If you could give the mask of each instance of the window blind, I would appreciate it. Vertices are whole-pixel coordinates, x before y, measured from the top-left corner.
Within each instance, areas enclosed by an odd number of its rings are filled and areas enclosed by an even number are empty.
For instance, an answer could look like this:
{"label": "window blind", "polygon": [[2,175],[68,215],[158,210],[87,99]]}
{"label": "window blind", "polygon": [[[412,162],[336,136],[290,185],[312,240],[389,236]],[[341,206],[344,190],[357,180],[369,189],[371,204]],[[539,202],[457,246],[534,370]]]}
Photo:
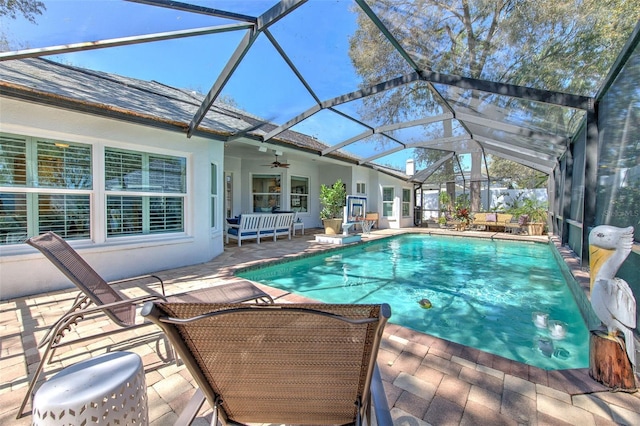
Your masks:
{"label": "window blind", "polygon": [[49,188],[82,189],[92,189],[91,163],[91,146],[87,145],[78,145],[66,143],[59,143],[48,141],[37,141],[37,186]]}
{"label": "window blind", "polygon": [[17,138],[4,135],[0,135],[0,186],[26,186],[27,182],[26,165],[26,139],[22,138]]}
{"label": "window blind", "polygon": [[38,194],[38,225],[40,233],[50,231],[54,232],[66,239],[90,238],[90,199],[89,195],[49,194]]}

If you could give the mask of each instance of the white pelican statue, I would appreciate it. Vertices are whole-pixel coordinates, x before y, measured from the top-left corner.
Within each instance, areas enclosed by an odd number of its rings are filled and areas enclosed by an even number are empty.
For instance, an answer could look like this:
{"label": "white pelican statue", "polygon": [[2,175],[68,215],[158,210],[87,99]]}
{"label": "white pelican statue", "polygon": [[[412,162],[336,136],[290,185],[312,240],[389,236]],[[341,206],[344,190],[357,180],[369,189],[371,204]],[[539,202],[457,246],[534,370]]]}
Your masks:
{"label": "white pelican statue", "polygon": [[635,344],[633,331],[636,327],[636,302],[631,289],[625,281],[614,276],[631,251],[633,244],[633,227],[622,228],[606,225],[601,225],[594,228],[589,235],[590,254],[591,304],[597,316],[607,328],[610,337],[614,337],[619,330],[624,336],[626,351],[630,361],[635,369]]}

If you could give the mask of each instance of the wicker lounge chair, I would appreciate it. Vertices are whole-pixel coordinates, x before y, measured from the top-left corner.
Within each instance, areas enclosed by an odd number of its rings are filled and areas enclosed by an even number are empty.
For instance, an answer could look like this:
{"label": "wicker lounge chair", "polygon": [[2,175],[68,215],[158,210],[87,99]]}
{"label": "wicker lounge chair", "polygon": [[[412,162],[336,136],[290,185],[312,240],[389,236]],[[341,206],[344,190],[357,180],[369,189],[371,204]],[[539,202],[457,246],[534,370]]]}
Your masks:
{"label": "wicker lounge chair", "polygon": [[361,424],[364,418],[369,425],[372,404],[379,424],[392,424],[386,398],[375,362],[383,329],[391,313],[388,305],[276,304],[272,305],[226,304],[198,304],[151,302],[145,304],[142,313],[164,331],[199,386],[194,397],[182,413],[176,424],[190,424],[206,399],[213,410],[213,425],[220,419],[223,424],[250,423],[303,424]]}
{"label": "wicker lounge chair", "polygon": [[[154,275],[145,275],[107,283],[66,241],[52,231],[29,239],[25,242],[41,251],[80,291],[71,307],[49,329],[38,345],[38,349],[44,348],[40,361],[30,381],[29,386],[17,414],[17,418],[21,417],[45,365],[53,358],[56,348],[99,338],[135,328],[152,325],[150,322],[136,321],[136,308],[150,300],[167,300],[162,280]],[[188,302],[235,302],[254,301],[264,303],[273,303],[271,297],[247,281],[240,281],[216,286],[188,293],[169,296],[168,300]],[[119,327],[113,330],[65,340],[65,336],[81,321],[101,314],[105,315]],[[147,295],[130,298],[111,286],[134,281],[142,285],[150,281],[160,285],[160,293],[145,285]],[[172,361],[173,352],[169,344],[165,345],[167,356],[163,356],[160,350],[160,338],[156,342],[158,354],[164,361]]]}

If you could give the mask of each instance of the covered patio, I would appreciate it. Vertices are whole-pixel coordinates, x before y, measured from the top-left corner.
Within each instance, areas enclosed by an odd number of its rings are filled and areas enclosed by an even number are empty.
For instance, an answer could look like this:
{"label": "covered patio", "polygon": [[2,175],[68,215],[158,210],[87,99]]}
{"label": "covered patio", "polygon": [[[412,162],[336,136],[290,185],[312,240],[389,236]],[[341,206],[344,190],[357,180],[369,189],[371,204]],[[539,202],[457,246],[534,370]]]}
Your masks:
{"label": "covered patio", "polygon": [[[378,359],[389,404],[395,425],[515,425],[519,424],[562,425],[574,424],[593,425],[630,425],[640,423],[640,394],[613,393],[589,378],[586,370],[545,371],[389,323],[386,329]],[[0,424],[31,425],[30,415],[15,421],[15,413],[27,386],[27,365],[32,369],[40,358],[34,345],[50,323],[68,307],[77,292],[66,290],[0,302],[0,340],[2,344],[0,398],[3,402],[0,411]],[[46,370],[47,377],[67,366],[108,351],[127,350],[139,354],[144,361],[151,425],[171,425],[195,391],[193,380],[184,366],[163,363],[156,354],[154,346],[158,331],[151,327],[121,334],[117,341],[109,339],[92,341],[60,351]],[[234,271],[262,263],[308,255],[333,248],[315,243],[314,234],[321,231],[313,228],[303,235],[297,234],[289,245],[270,242],[246,244],[239,248],[235,244],[226,245],[224,254],[207,263],[157,272],[167,285],[168,295],[238,280],[233,277]],[[362,237],[366,240],[378,239],[402,232],[442,232],[454,235],[455,231],[425,230],[378,230]],[[560,248],[577,279],[585,282],[589,278],[579,267],[577,260],[569,251]],[[305,301],[299,297],[270,287],[260,286],[279,301]],[[209,424],[211,410],[204,407],[194,425]],[[111,326],[103,317],[83,325],[88,328],[105,328]],[[464,231],[467,237],[488,238],[487,232]],[[504,238],[529,238],[503,234]]]}

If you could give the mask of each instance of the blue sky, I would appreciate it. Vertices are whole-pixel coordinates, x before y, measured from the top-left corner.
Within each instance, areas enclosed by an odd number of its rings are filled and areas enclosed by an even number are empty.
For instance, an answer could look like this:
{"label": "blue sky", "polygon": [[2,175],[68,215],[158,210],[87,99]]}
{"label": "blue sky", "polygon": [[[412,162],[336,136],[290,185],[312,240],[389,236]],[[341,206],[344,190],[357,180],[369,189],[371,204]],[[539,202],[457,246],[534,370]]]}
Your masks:
{"label": "blue sky", "polygon": [[[24,19],[13,20],[2,18],[0,22],[11,42],[20,47],[33,48],[146,34],[236,23],[235,21],[116,0],[44,0],[47,10],[37,18],[37,24],[32,24]],[[230,57],[244,34],[243,30],[224,33],[52,56],[49,58],[85,67],[148,80],[156,80],[170,85],[207,92]],[[348,35],[355,31],[355,16],[347,12],[349,1],[315,0],[294,11],[296,19],[285,19],[269,29],[320,97],[324,99],[357,89],[358,79],[348,59]],[[260,36],[240,66],[236,77],[229,81],[226,92],[241,106],[266,117],[273,114],[271,108],[259,105],[267,100],[257,98],[256,91],[277,99],[279,92],[286,91],[289,105],[293,95],[304,95],[302,87],[265,37]],[[277,1],[200,1],[189,2],[225,10],[255,15],[267,9]],[[313,100],[307,95],[308,99],[299,101],[309,103]]]}
{"label": "blue sky", "polygon": [[[44,0],[47,9],[33,24],[22,18],[16,20],[0,19],[3,30],[14,47],[34,48],[147,34],[237,23],[234,21],[117,0]],[[207,93],[244,35],[244,30],[224,33],[51,56],[47,58],[79,66],[149,80],[155,80],[169,85]],[[324,100],[357,90],[360,80],[348,56],[349,38],[356,29],[355,14],[350,11],[353,2],[345,0],[312,0],[297,9],[289,16],[270,27],[270,31],[320,99]],[[266,37],[261,34],[223,90],[222,95],[231,98],[244,110],[277,123],[283,123],[313,106],[315,102]],[[333,143],[347,139],[363,130],[354,131],[352,126],[330,124],[318,115],[300,124],[294,129]],[[269,9],[276,0],[220,1],[192,0],[184,2],[255,16]],[[407,152],[393,156],[403,165]]]}

